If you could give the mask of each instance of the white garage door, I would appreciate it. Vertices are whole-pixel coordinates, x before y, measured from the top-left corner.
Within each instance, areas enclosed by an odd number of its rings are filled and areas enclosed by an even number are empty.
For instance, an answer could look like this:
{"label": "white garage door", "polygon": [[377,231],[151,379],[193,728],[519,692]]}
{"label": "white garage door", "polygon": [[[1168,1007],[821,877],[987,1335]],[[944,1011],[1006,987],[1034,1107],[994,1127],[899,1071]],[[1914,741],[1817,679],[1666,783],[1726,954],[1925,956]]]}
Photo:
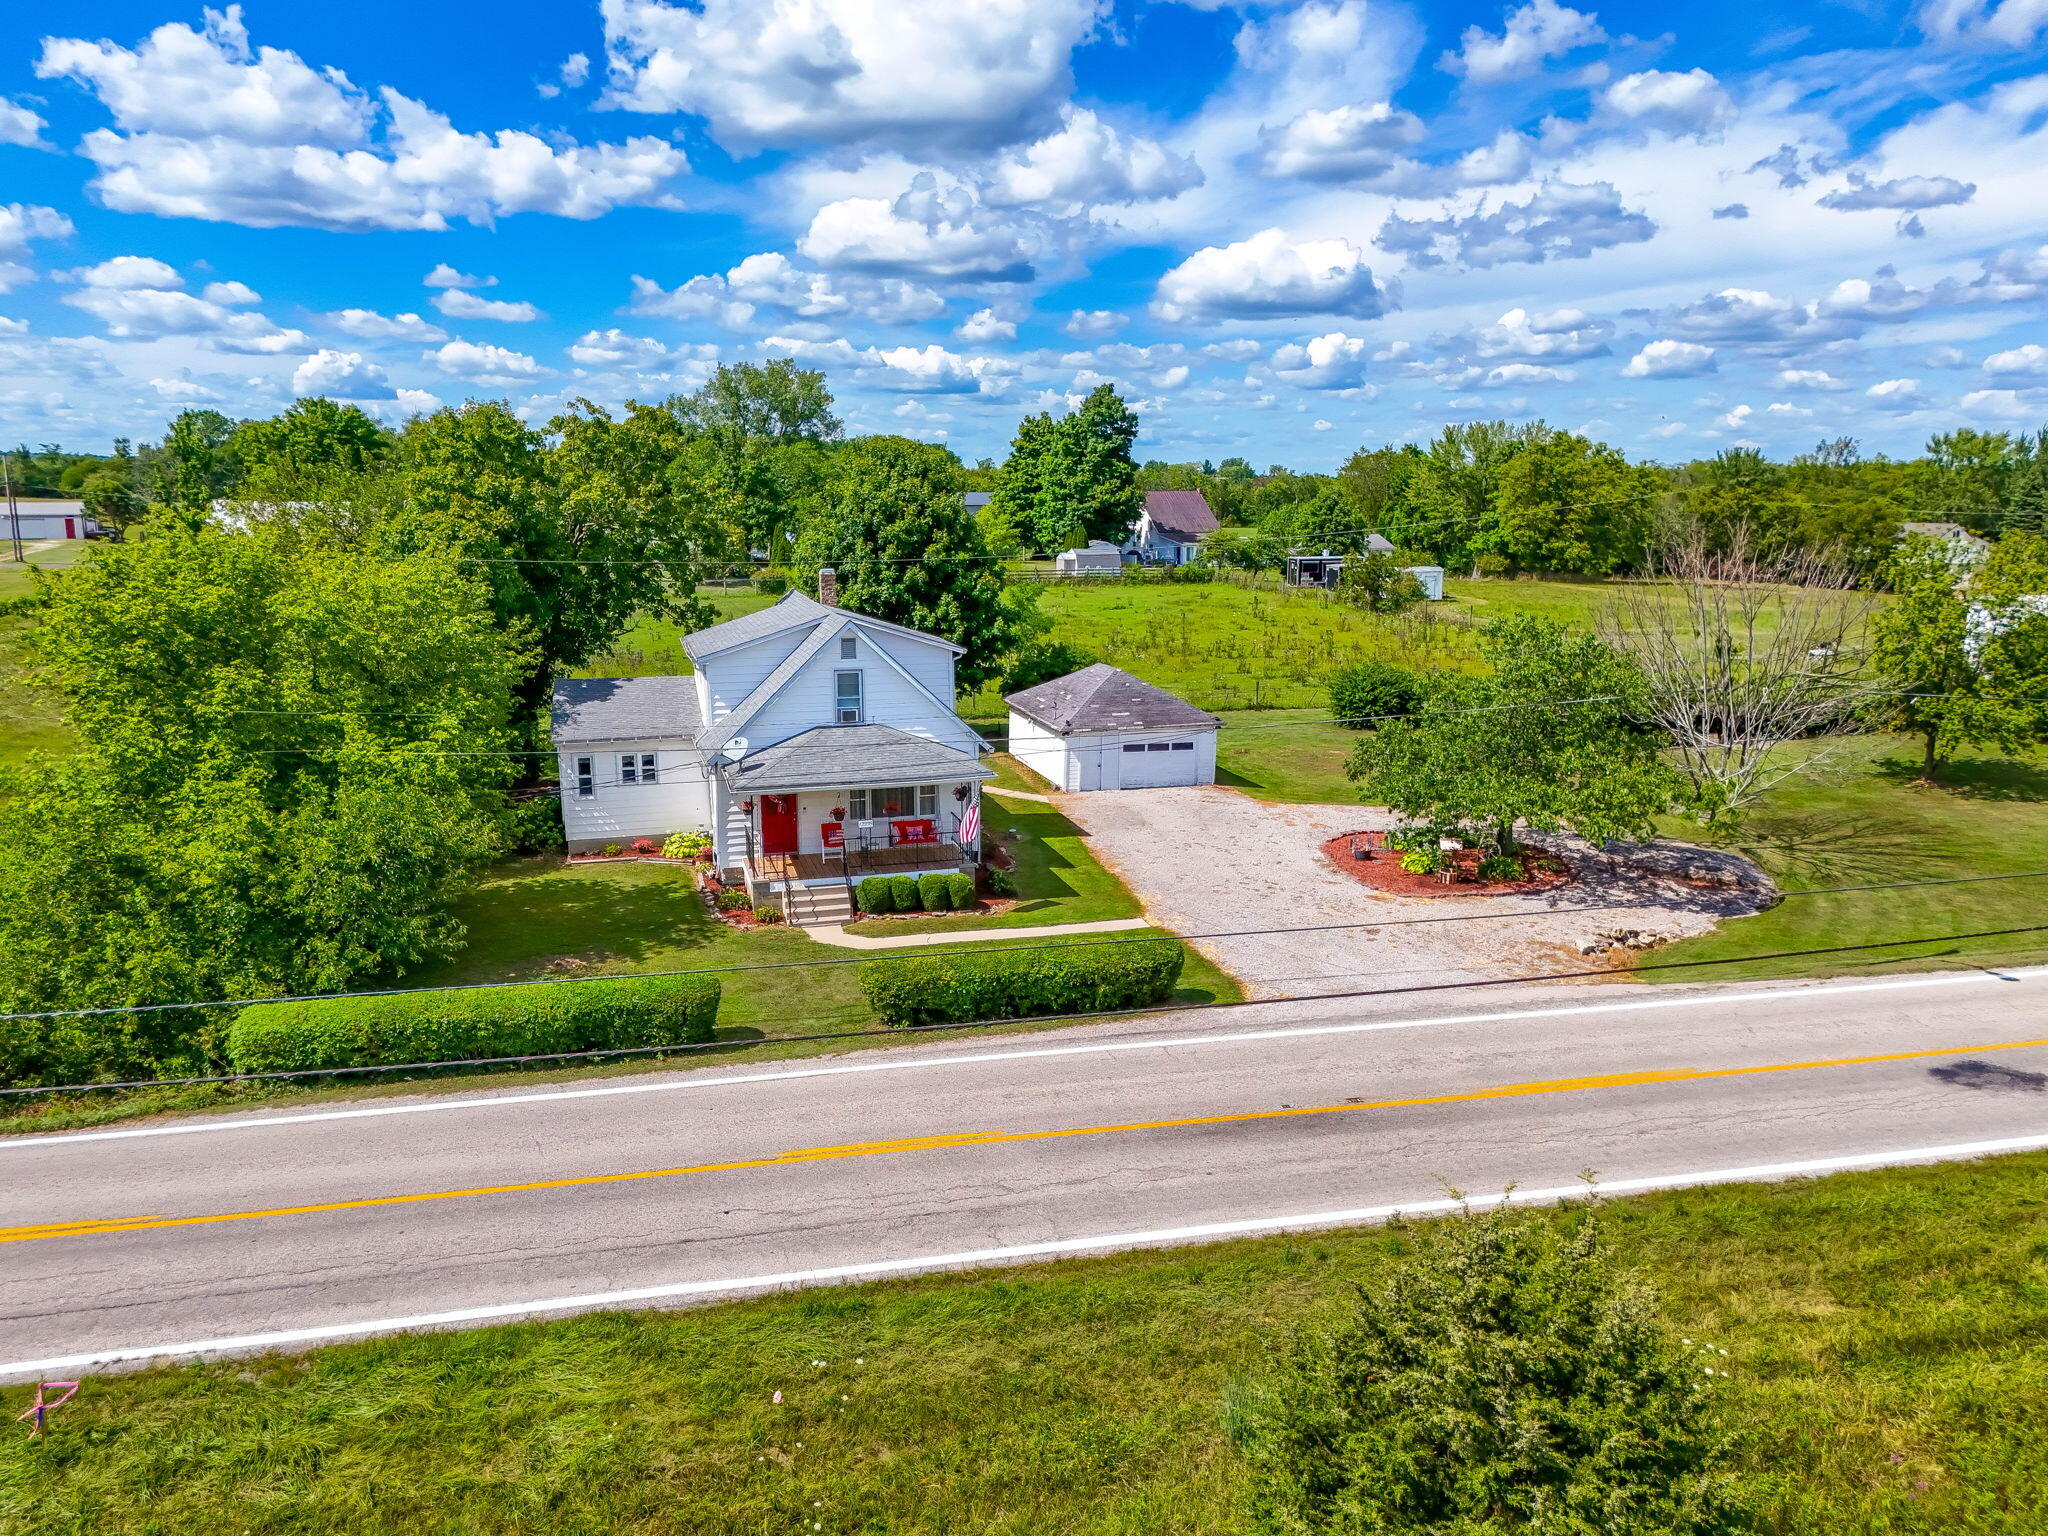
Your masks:
{"label": "white garage door", "polygon": [[1124,744],[1117,755],[1120,788],[1191,786],[1198,783],[1198,756],[1193,739]]}

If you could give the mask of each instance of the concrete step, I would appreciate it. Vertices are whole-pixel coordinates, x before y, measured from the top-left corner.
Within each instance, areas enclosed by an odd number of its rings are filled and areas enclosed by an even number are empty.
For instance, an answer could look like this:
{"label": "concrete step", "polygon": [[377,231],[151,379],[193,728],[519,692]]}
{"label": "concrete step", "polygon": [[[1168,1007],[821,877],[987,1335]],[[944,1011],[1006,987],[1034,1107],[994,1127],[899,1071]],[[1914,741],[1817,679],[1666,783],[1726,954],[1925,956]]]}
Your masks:
{"label": "concrete step", "polygon": [[853,919],[852,906],[843,887],[797,887],[791,892],[790,909],[791,920],[801,926],[840,925]]}

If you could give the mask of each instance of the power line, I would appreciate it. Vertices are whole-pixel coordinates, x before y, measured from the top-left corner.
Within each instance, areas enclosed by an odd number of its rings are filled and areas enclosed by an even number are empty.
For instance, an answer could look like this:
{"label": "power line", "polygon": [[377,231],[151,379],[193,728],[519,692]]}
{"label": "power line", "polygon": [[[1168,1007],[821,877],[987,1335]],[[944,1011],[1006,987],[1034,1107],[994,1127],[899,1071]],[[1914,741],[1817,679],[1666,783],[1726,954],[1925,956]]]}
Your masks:
{"label": "power line", "polygon": [[[0,1023],[58,1018],[117,1015],[343,999],[442,994],[526,986],[588,985],[608,982],[859,965],[882,957],[872,955],[588,976],[555,977],[532,981],[497,981],[339,993],[293,995],[0,1014]],[[1187,942],[1476,921],[1566,917],[1588,912],[1639,909],[1641,901],[1520,912],[1476,913],[1269,928],[1018,945],[991,944],[974,948],[947,947],[937,959],[1165,942]],[[2048,870],[1782,891],[1781,899],[2048,878]]]}
{"label": "power line", "polygon": [[[1166,1004],[1118,1010],[977,1020],[809,1035],[757,1037],[746,1041],[713,1041],[583,1052],[247,1074],[226,1076],[0,1089],[0,1096],[195,1085],[523,1063],[647,1054],[665,1055],[700,1050],[876,1037],[900,1038],[916,1034],[984,1028],[1023,1023],[1042,1024],[1268,1006],[1280,1003],[1359,999],[1524,984],[1622,974],[1602,967],[1499,978],[1482,978],[1381,988],[1202,1003]],[[2047,932],[2048,923],[2021,927],[1685,961],[1648,962],[1631,967],[1632,971],[1696,968]]]}

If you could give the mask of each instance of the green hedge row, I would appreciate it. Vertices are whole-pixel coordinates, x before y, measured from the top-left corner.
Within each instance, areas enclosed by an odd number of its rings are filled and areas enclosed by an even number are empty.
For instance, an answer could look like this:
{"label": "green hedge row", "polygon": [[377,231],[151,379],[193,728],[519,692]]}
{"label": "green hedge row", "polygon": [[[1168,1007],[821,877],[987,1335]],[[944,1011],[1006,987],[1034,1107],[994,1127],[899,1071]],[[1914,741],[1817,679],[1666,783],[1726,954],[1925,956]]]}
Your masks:
{"label": "green hedge row", "polygon": [[278,1071],[509,1056],[704,1042],[713,1039],[721,988],[713,977],[687,976],[527,984],[458,991],[333,998],[253,1005],[243,1010],[228,1032],[228,1056],[239,1071]]}
{"label": "green hedge row", "polygon": [[975,877],[967,872],[932,872],[917,876],[872,876],[862,880],[855,889],[855,900],[862,913],[874,915],[902,912],[964,910],[974,905],[977,899]]}
{"label": "green hedge row", "polygon": [[1186,957],[1183,946],[1176,941],[1164,940],[1097,947],[996,951],[972,956],[894,958],[870,962],[860,967],[860,983],[866,1000],[883,1024],[899,1027],[982,1019],[1003,1019],[1145,1007],[1168,1001],[1177,983]]}

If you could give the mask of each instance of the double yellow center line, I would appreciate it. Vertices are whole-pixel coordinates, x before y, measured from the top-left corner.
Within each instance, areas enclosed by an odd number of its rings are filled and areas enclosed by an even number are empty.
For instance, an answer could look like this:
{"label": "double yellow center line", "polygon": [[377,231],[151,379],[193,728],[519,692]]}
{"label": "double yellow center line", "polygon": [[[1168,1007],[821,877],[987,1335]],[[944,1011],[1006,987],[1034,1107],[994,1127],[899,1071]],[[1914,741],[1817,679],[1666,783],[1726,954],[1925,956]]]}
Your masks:
{"label": "double yellow center line", "polygon": [[151,1215],[0,1228],[0,1242],[25,1242],[405,1205],[482,1196],[527,1193],[864,1157],[1130,1132],[1177,1129],[1312,1116],[1444,1105],[1501,1099],[1879,1064],[2048,1046],[2048,1038],[1960,1047],[1710,1070],[1682,1068],[1529,1082],[1441,1095],[1032,1131],[966,1132],[793,1150],[764,1158],[397,1195],[277,1208],[188,1216]]}

